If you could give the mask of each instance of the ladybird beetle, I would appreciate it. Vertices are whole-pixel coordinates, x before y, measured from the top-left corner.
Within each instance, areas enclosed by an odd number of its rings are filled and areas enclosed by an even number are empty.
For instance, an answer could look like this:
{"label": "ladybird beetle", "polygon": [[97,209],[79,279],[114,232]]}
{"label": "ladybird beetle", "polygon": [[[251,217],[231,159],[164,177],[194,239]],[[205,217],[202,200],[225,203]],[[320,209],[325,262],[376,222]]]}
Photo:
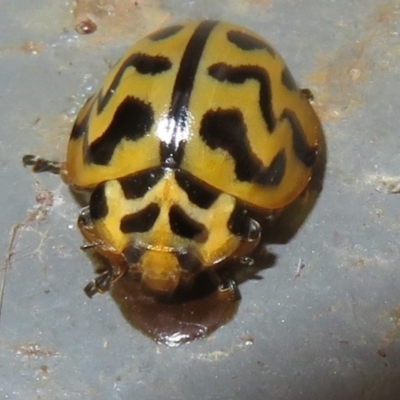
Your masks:
{"label": "ladybird beetle", "polygon": [[[243,27],[223,22],[204,20],[178,24],[156,31],[133,45],[108,73],[99,91],[88,99],[80,112],[72,129],[65,163],[61,164],[61,174],[74,189],[90,191],[90,204],[81,211],[78,225],[89,246],[109,261],[109,269],[90,282],[85,291],[90,296],[108,290],[113,282],[129,270],[136,272],[141,278],[142,286],[156,294],[172,294],[180,285],[190,281],[201,272],[208,271],[212,274],[226,259],[239,258],[249,255],[260,240],[260,223],[253,215],[266,216],[276,213],[295,199],[307,188],[317,156],[320,122],[309,102],[309,92],[298,88],[286,64],[274,48],[261,37]],[[36,170],[57,168],[41,159],[26,155],[24,162],[36,166]]]}

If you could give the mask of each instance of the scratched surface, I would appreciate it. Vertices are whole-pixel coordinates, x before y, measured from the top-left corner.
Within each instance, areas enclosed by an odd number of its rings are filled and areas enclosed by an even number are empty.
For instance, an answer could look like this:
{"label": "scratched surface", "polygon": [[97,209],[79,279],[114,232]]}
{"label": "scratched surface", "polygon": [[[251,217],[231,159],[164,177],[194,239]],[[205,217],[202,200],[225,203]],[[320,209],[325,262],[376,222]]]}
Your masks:
{"label": "scratched surface", "polygon": [[[15,0],[1,5],[0,22],[0,201],[1,309],[0,332],[0,398],[11,399],[163,399],[304,399],[395,400],[400,394],[400,206],[400,140],[398,136],[400,96],[400,6],[397,0],[319,0],[286,0],[212,1],[77,1]],[[109,67],[132,41],[164,24],[181,19],[206,17],[240,22],[268,39],[281,52],[300,84],[313,90],[317,109],[325,129],[328,157],[322,192],[310,215],[289,243],[268,244],[268,250],[276,256],[274,266],[258,273],[263,279],[245,281],[240,287],[243,298],[236,317],[209,337],[174,349],[157,345],[127,324],[109,295],[86,299],[81,288],[93,275],[92,264],[79,249],[82,240],[75,223],[79,207],[57,176],[31,174],[20,162],[22,155],[32,152],[62,160],[71,124],[78,108],[99,83]]]}

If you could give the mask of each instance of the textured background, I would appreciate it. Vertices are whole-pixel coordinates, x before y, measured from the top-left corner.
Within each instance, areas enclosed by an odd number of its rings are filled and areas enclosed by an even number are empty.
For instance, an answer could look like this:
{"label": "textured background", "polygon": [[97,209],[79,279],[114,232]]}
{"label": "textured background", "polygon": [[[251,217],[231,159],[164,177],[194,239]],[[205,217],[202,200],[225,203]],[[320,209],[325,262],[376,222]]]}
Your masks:
{"label": "textured background", "polygon": [[[0,398],[11,399],[238,399],[320,399],[383,400],[400,398],[400,285],[399,262],[400,232],[400,183],[399,96],[400,82],[400,6],[398,0],[287,0],[217,1],[56,1],[0,0],[0,227],[0,276],[2,298],[0,328]],[[162,25],[189,17],[226,19],[246,25],[268,39],[281,52],[301,86],[312,88],[328,144],[328,159],[322,193],[305,223],[288,244],[270,244],[267,249],[276,256],[274,267],[259,272],[263,280],[248,280],[240,286],[243,298],[235,318],[206,339],[173,349],[155,343],[130,327],[108,294],[89,301],[81,288],[93,275],[91,263],[78,249],[83,240],[75,226],[79,207],[57,176],[34,175],[20,165],[22,155],[31,152],[62,160],[71,125],[77,110],[125,48],[140,37]],[[78,34],[74,28],[88,18],[96,23],[97,31],[89,35]],[[297,275],[299,258],[306,265]]]}

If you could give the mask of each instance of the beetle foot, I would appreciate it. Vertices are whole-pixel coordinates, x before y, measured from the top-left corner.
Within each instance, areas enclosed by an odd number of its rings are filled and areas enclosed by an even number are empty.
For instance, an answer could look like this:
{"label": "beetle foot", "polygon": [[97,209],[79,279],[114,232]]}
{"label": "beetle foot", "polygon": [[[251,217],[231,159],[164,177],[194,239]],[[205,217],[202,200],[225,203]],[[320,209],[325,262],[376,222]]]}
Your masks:
{"label": "beetle foot", "polygon": [[241,299],[241,295],[237,284],[234,280],[226,277],[220,277],[220,282],[218,288],[219,293],[225,297],[228,297],[230,301],[238,301]]}
{"label": "beetle foot", "polygon": [[90,298],[92,298],[95,294],[99,293],[102,294],[106,292],[110,289],[112,282],[116,279],[113,279],[113,273],[111,269],[109,269],[101,274],[101,275],[91,281],[85,286],[84,291],[86,295]]}
{"label": "beetle foot", "polygon": [[254,258],[247,256],[242,256],[244,257],[240,257],[239,260],[240,263],[247,266],[252,266],[254,263]]}
{"label": "beetle foot", "polygon": [[48,160],[36,155],[27,154],[23,156],[22,160],[23,166],[31,166],[33,172],[37,173],[46,172],[50,172],[54,174],[60,174],[62,167],[62,163],[56,161]]}
{"label": "beetle foot", "polygon": [[87,296],[91,298],[98,293],[102,294],[108,291],[111,287],[113,283],[124,275],[126,271],[123,269],[114,268],[110,268],[91,281],[85,286],[84,291]]}
{"label": "beetle foot", "polygon": [[259,223],[255,219],[249,218],[248,223],[247,230],[245,238],[247,242],[251,243],[255,243],[258,244],[261,234],[261,228]]}

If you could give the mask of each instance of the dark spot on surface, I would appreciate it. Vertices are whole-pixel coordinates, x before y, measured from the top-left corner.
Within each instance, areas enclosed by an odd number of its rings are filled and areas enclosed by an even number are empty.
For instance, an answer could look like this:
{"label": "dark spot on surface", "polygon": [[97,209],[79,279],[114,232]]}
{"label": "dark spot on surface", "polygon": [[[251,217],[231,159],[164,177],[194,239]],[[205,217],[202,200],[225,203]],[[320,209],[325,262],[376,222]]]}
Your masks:
{"label": "dark spot on surface", "polygon": [[162,177],[164,175],[164,171],[160,168],[152,168],[152,169],[144,171],[131,175],[124,177],[119,179],[120,184],[123,191],[126,199],[135,199],[143,197]]}
{"label": "dark spot on surface", "polygon": [[266,42],[252,35],[236,30],[230,30],[227,34],[228,41],[232,43],[242,50],[247,51],[263,49],[267,50],[272,56],[275,56],[275,52],[273,48]]}
{"label": "dark spot on surface", "polygon": [[286,67],[282,70],[281,77],[281,81],[284,86],[291,91],[295,91],[298,90],[296,83],[292,75],[287,66],[284,66]]}
{"label": "dark spot on surface", "polygon": [[314,145],[310,146],[307,142],[305,133],[296,115],[293,111],[289,109],[285,109],[282,114],[280,120],[287,119],[291,126],[292,133],[293,147],[295,153],[298,159],[307,167],[311,167],[315,163],[317,156],[317,152],[318,148]]}
{"label": "dark spot on surface", "polygon": [[95,22],[92,20],[88,18],[87,19],[79,22],[78,23],[75,27],[76,32],[80,34],[90,34],[96,31],[97,30],[97,26]]}
{"label": "dark spot on surface", "polygon": [[125,233],[146,232],[150,230],[153,226],[160,212],[159,206],[155,203],[151,203],[146,207],[142,210],[135,213],[124,216],[121,220],[120,226],[121,232]]}
{"label": "dark spot on surface", "polygon": [[187,194],[190,201],[194,204],[204,209],[208,209],[214,202],[218,198],[219,194],[215,191],[210,188],[206,188],[204,184],[195,178],[191,175],[183,171],[175,171],[175,177],[178,184]]}
{"label": "dark spot on surface", "polygon": [[94,141],[89,147],[86,154],[86,161],[101,165],[108,165],[116,148],[122,140],[135,141],[145,136],[150,130],[154,122],[154,115],[153,110],[150,105],[137,98],[129,95],[118,107],[110,124],[103,134]]}
{"label": "dark spot on surface", "polygon": [[227,82],[233,84],[244,84],[247,80],[252,79],[259,82],[259,94],[258,101],[261,113],[270,133],[273,132],[275,125],[275,119],[272,104],[272,97],[269,73],[263,68],[258,66],[248,65],[234,66],[224,63],[217,63],[208,68],[209,75],[221,82]]}
{"label": "dark spot on surface", "polygon": [[94,190],[91,195],[90,200],[89,206],[90,210],[90,217],[95,220],[103,218],[107,216],[108,212],[107,199],[106,200],[105,187],[106,183],[100,183]]}
{"label": "dark spot on surface", "polygon": [[207,230],[204,225],[196,221],[189,217],[181,207],[175,205],[170,208],[169,217],[170,225],[172,232],[179,236],[199,242],[204,242],[207,238],[208,235]]}
{"label": "dark spot on surface", "polygon": [[241,112],[237,109],[230,109],[226,110],[218,109],[217,111],[209,110],[203,117],[200,129],[200,135],[203,141],[213,150],[220,148],[228,152],[234,160],[235,166],[235,173],[238,180],[258,183],[264,185],[278,185],[283,177],[285,170],[285,155],[282,149],[271,162],[270,166],[265,167],[260,160],[252,151],[247,136],[247,128],[244,122]]}
{"label": "dark spot on surface", "polygon": [[174,25],[159,30],[147,36],[150,40],[157,41],[169,38],[179,32],[184,27],[181,25]]}

